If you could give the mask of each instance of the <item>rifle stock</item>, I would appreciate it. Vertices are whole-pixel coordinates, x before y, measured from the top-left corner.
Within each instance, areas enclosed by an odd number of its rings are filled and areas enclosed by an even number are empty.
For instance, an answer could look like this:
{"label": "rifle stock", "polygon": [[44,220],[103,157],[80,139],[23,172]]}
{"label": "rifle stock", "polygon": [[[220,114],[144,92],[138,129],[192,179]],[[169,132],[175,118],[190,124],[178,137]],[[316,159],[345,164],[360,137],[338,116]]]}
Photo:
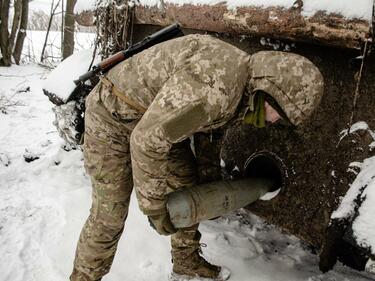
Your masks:
{"label": "rifle stock", "polygon": [[120,51],[118,52],[112,56],[100,62],[98,65],[102,72],[106,72],[114,66],[120,62],[126,59],[124,51]]}

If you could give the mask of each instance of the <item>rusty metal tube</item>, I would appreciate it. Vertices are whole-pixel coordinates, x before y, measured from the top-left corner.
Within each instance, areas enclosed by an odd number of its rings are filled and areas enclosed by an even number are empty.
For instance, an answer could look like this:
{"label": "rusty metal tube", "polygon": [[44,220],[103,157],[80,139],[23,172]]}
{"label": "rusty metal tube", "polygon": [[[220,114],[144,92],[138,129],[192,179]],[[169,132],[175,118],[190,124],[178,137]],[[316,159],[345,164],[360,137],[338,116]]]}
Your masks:
{"label": "rusty metal tube", "polygon": [[177,228],[182,228],[191,226],[201,221],[217,217],[246,206],[254,202],[268,192],[275,189],[275,180],[264,178],[247,178],[234,181],[223,181],[213,182],[182,189],[168,195],[167,208],[173,225]]}

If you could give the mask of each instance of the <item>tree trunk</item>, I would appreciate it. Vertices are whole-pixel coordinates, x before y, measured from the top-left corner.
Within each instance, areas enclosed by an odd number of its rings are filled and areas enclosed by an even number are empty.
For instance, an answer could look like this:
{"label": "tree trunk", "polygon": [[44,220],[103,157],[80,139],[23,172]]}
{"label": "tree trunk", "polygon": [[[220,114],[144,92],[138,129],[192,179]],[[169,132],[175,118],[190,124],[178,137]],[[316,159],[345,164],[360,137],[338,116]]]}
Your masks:
{"label": "tree trunk", "polygon": [[62,0],[61,5],[61,31],[60,29],[61,37],[61,50],[63,50],[64,33],[64,26],[65,24],[64,19],[65,15],[64,6],[64,0]]}
{"label": "tree trunk", "polygon": [[63,60],[72,54],[73,54],[74,50],[74,26],[75,22],[74,15],[74,7],[76,3],[77,0],[68,0],[66,1],[65,22],[64,31],[63,52]]}
{"label": "tree trunk", "polygon": [[55,14],[57,8],[59,4],[60,0],[59,0],[55,6],[54,5],[54,0],[53,0],[51,4],[50,16],[47,29],[45,40],[42,50],[41,57],[41,62],[45,61],[44,60],[44,54],[47,43],[50,30],[53,18],[53,17]]}
{"label": "tree trunk", "polygon": [[13,52],[13,56],[15,61],[17,65],[19,64],[22,52],[24,40],[26,36],[26,31],[28,23],[28,22],[29,0],[22,0],[22,7],[21,16],[20,27],[18,32],[14,50]]}
{"label": "tree trunk", "polygon": [[0,15],[0,45],[2,56],[0,60],[0,66],[10,66],[11,64],[11,48],[9,51],[9,33],[8,26],[9,16],[10,0],[1,0]]}
{"label": "tree trunk", "polygon": [[9,47],[12,51],[14,44],[15,40],[19,26],[21,16],[22,0],[15,0],[14,3],[14,13],[11,31],[9,41]]}

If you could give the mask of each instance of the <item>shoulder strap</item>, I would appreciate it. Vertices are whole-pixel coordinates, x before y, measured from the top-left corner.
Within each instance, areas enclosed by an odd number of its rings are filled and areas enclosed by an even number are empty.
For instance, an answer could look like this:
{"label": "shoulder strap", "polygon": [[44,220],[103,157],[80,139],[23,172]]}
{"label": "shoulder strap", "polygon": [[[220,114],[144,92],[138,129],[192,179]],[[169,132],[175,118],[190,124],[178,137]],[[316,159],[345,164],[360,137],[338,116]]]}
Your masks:
{"label": "shoulder strap", "polygon": [[115,86],[107,77],[103,76],[101,76],[100,79],[103,84],[108,87],[111,88],[111,93],[112,93],[131,107],[142,113],[145,113],[147,109],[138,103],[134,101],[128,97]]}

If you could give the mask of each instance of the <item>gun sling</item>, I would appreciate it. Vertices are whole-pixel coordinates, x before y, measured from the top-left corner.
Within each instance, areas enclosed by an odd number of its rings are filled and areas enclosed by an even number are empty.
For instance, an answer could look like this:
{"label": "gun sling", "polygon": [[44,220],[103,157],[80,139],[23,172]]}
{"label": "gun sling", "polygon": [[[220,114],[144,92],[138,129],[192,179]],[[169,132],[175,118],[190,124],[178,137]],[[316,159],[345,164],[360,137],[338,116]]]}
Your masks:
{"label": "gun sling", "polygon": [[111,89],[111,93],[112,93],[118,97],[120,99],[133,108],[137,110],[142,113],[145,113],[147,109],[142,106],[138,103],[134,101],[128,97],[115,86],[107,77],[103,76],[101,76],[100,79],[103,84]]}

